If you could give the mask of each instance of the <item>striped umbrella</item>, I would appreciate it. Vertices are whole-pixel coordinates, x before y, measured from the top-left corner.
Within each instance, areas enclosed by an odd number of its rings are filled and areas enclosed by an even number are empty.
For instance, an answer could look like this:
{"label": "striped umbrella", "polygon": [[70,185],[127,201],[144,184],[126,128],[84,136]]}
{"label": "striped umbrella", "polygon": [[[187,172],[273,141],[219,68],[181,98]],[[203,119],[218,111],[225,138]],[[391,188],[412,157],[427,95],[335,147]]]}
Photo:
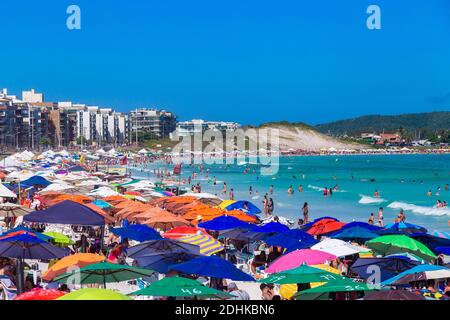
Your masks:
{"label": "striped umbrella", "polygon": [[196,245],[200,247],[200,253],[204,255],[211,255],[221,251],[225,248],[223,246],[220,242],[213,238],[209,236],[202,234],[194,234],[196,235],[191,235],[177,239],[180,241],[191,244]]}

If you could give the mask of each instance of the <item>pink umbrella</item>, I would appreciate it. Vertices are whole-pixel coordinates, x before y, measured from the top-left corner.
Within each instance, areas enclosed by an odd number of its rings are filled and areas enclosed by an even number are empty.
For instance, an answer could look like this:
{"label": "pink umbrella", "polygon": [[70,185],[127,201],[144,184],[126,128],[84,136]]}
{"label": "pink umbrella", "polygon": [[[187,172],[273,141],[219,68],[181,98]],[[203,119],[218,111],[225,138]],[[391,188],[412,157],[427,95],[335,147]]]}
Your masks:
{"label": "pink umbrella", "polygon": [[273,262],[264,272],[270,273],[274,273],[292,269],[297,267],[303,264],[310,265],[322,264],[322,263],[336,259],[334,255],[321,251],[309,249],[304,249],[300,250],[296,250],[280,257]]}

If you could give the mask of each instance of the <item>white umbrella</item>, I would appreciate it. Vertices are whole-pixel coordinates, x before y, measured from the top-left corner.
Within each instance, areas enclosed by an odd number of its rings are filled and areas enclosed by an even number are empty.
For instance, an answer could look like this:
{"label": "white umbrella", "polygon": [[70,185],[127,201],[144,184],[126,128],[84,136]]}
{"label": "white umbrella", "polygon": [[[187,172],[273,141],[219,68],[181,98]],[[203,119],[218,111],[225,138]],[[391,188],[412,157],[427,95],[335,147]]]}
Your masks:
{"label": "white umbrella", "polygon": [[11,191],[6,187],[2,184],[0,184],[0,197],[7,198],[17,198],[16,194]]}
{"label": "white umbrella", "polygon": [[101,187],[99,188],[94,190],[89,193],[88,195],[92,196],[101,197],[106,197],[110,196],[119,195],[119,193],[115,191],[108,187]]}
{"label": "white umbrella", "polygon": [[364,252],[370,251],[370,249],[360,247],[350,244],[338,239],[332,239],[328,238],[312,246],[311,249],[326,252],[334,255],[338,257],[342,257],[359,253]]}

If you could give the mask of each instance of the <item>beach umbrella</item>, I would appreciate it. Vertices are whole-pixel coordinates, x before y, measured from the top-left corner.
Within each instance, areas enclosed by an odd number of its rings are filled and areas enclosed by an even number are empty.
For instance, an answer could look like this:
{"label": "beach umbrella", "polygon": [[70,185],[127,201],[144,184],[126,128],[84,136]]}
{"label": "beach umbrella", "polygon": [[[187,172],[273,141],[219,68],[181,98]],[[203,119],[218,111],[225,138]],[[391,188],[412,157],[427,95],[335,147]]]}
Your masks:
{"label": "beach umbrella", "polygon": [[414,254],[428,261],[436,257],[434,253],[430,249],[420,242],[409,237],[405,235],[387,235],[378,237],[366,242],[366,246],[381,254],[385,255],[404,252],[409,252]]}
{"label": "beach umbrella", "polygon": [[86,266],[104,261],[106,257],[101,255],[90,253],[76,253],[76,254],[65,257],[59,260],[50,267],[48,269],[42,276],[42,280],[43,279],[48,282],[58,276],[70,271],[75,268],[76,269],[80,269]]}
{"label": "beach umbrella", "polygon": [[53,245],[41,239],[32,233],[22,232],[22,233],[13,235],[9,234],[0,238],[0,257],[4,257],[26,259],[32,259],[49,260],[57,258],[60,258],[69,254],[68,250]]}
{"label": "beach umbrella", "polygon": [[225,248],[224,247],[220,242],[209,235],[198,234],[200,235],[194,234],[196,235],[190,235],[183,237],[179,238],[178,240],[183,242],[199,246],[200,250],[200,253],[204,255],[208,255],[208,256],[219,252],[223,250]]}
{"label": "beach umbrella", "polygon": [[335,221],[339,222],[339,220],[333,217],[325,216],[326,217],[321,217],[314,220],[302,226],[304,230],[306,230],[310,228],[314,225],[318,223],[323,220],[324,222],[327,221]]}
{"label": "beach umbrella", "polygon": [[422,264],[414,267],[401,273],[390,279],[386,280],[381,283],[382,286],[391,285],[398,285],[407,284],[411,282],[429,280],[450,278],[450,269],[442,266],[426,264]]}
{"label": "beach umbrella", "polygon": [[354,280],[343,276],[337,278],[339,279],[330,281],[323,285],[313,288],[300,291],[293,295],[292,299],[299,300],[306,300],[329,299],[329,293],[338,292],[368,291],[370,291],[378,289],[378,286],[370,285],[360,282]]}
{"label": "beach umbrella", "polygon": [[9,203],[4,203],[0,204],[0,217],[16,217],[23,216],[28,214],[33,211],[30,209],[17,204]]}
{"label": "beach umbrella", "polygon": [[374,270],[379,271],[379,281],[384,281],[393,277],[404,271],[408,270],[418,265],[419,261],[415,261],[403,256],[390,256],[392,257],[374,258],[359,258],[351,265],[350,269],[354,272],[358,274],[362,278],[367,279],[373,275]]}
{"label": "beach umbrella", "polygon": [[391,224],[385,226],[385,229],[392,230],[404,233],[404,234],[425,233],[427,232],[427,229],[418,225],[402,222],[399,222]]}
{"label": "beach umbrella", "polygon": [[21,184],[32,186],[38,186],[42,188],[44,188],[50,185],[52,183],[48,181],[48,180],[41,176],[34,176],[21,182]]}
{"label": "beach umbrella", "polygon": [[333,255],[337,257],[343,257],[369,251],[369,249],[357,246],[350,244],[338,239],[328,238],[312,246],[311,249],[326,252]]}
{"label": "beach umbrella", "polygon": [[446,301],[450,300],[450,298],[449,297],[438,292],[434,292],[430,290],[426,289],[413,289],[412,292],[422,296],[426,299],[424,300],[446,300]]}
{"label": "beach umbrella", "polygon": [[225,210],[226,207],[234,203],[235,202],[237,201],[235,200],[224,200],[217,206],[221,209]]}
{"label": "beach umbrella", "polygon": [[162,216],[156,216],[144,221],[143,223],[155,229],[165,230],[164,231],[172,229],[179,226],[189,226],[190,222],[180,217],[167,213],[166,215]]}
{"label": "beach umbrella", "polygon": [[238,281],[254,281],[254,279],[249,275],[240,270],[230,262],[221,258],[214,256],[202,256],[193,259],[189,261],[171,266],[168,270],[173,270],[187,274],[193,274],[201,276],[230,279]]}
{"label": "beach umbrella", "polygon": [[271,235],[272,234],[258,233],[254,232],[250,232],[246,229],[236,228],[232,229],[227,229],[220,231],[219,232],[219,237],[224,238],[236,240],[247,241],[259,241],[264,239]]}
{"label": "beach umbrella", "polygon": [[241,201],[236,201],[232,203],[225,207],[225,210],[231,211],[234,210],[239,210],[245,212],[246,214],[255,215],[262,212],[261,211],[261,210],[251,202],[243,200],[239,200]]}
{"label": "beach umbrella", "polygon": [[224,299],[234,297],[234,296],[228,293],[204,286],[199,281],[177,276],[172,277],[166,277],[161,280],[155,282],[143,289],[130,293],[130,295],[152,296],[173,297],[193,297],[216,298]]}
{"label": "beach umbrella", "polygon": [[437,253],[436,248],[439,247],[443,247],[450,246],[450,239],[443,238],[435,236],[429,234],[419,233],[420,234],[415,234],[409,235],[409,236],[425,245],[429,248],[436,253]]}
{"label": "beach umbrella", "polygon": [[119,264],[112,263],[105,261],[89,265],[77,270],[76,269],[61,275],[54,278],[53,281],[70,284],[88,284],[97,283],[106,285],[106,283],[113,282],[120,282],[145,277],[152,275],[155,272],[152,270],[135,267]]}
{"label": "beach umbrella", "polygon": [[67,236],[61,233],[50,231],[48,232],[44,232],[43,234],[52,238],[52,240],[54,243],[66,245],[71,245],[75,243],[74,241]]}
{"label": "beach umbrella", "polygon": [[448,247],[436,247],[435,249],[439,254],[450,255],[450,246],[446,246]]}
{"label": "beach umbrella", "polygon": [[322,235],[336,231],[342,228],[345,224],[345,223],[333,220],[334,219],[322,219],[312,225],[312,226],[307,232],[308,234],[313,235]]}
{"label": "beach umbrella", "polygon": [[135,240],[141,242],[151,240],[162,239],[161,235],[155,230],[147,225],[137,224],[133,224],[125,227],[117,228],[111,228],[110,231],[114,234],[121,237],[123,239],[128,238],[126,239]]}
{"label": "beach umbrella", "polygon": [[435,230],[430,234],[433,236],[446,239],[450,239],[450,232],[443,232]]}
{"label": "beach umbrella", "polygon": [[291,269],[272,274],[266,278],[258,280],[258,282],[273,284],[292,284],[301,283],[322,282],[326,282],[336,280],[339,276],[330,272],[326,271],[313,267],[307,266],[306,264],[302,264],[301,266]]}
{"label": "beach umbrella", "polygon": [[353,240],[361,242],[364,242],[372,239],[378,237],[378,235],[368,229],[360,227],[351,227],[353,228],[348,228],[342,229],[336,233],[330,235],[330,237],[347,241],[351,241]]}
{"label": "beach umbrella", "polygon": [[203,228],[208,230],[212,230],[216,231],[232,229],[239,228],[246,228],[250,229],[254,226],[250,224],[242,221],[237,218],[230,216],[228,216],[224,215],[211,220],[206,222],[199,223],[197,227]]}
{"label": "beach umbrella", "polygon": [[283,271],[295,268],[303,264],[309,265],[313,265],[320,264],[337,259],[334,255],[321,251],[309,249],[302,249],[300,250],[296,250],[289,253],[281,256],[274,261],[270,265],[265,271],[267,273],[274,273]]}
{"label": "beach umbrella", "polygon": [[179,226],[181,227],[176,227],[166,232],[162,235],[165,238],[176,239],[190,235],[194,235],[199,234],[208,235],[208,233],[203,229],[195,227],[189,226]]}
{"label": "beach umbrella", "polygon": [[87,288],[84,288],[71,292],[55,300],[132,300],[131,298],[116,291],[111,290],[107,289]]}
{"label": "beach umbrella", "polygon": [[66,292],[64,292],[54,289],[49,289],[35,288],[18,296],[13,300],[54,300],[66,294]]}
{"label": "beach umbrella", "polygon": [[102,209],[108,209],[113,207],[114,206],[109,203],[103,200],[97,199],[98,200],[94,200],[92,203]]}
{"label": "beach umbrella", "polygon": [[188,261],[200,256],[200,254],[196,254],[184,252],[167,252],[163,253],[157,252],[153,252],[155,253],[148,254],[135,259],[138,266],[154,270],[160,273],[165,274],[169,272],[169,267],[173,265]]}
{"label": "beach umbrella", "polygon": [[278,222],[270,222],[261,226],[256,226],[249,230],[249,231],[253,232],[268,233],[280,233],[284,232],[289,231],[289,227],[285,225]]}
{"label": "beach umbrella", "polygon": [[0,183],[0,197],[5,198],[17,198],[17,195],[11,191],[6,187],[4,185]]}
{"label": "beach umbrella", "polygon": [[359,228],[365,229],[371,231],[377,231],[382,229],[381,227],[371,224],[364,222],[355,221],[353,222],[348,223],[342,227],[340,231],[342,231],[346,229],[358,227]]}
{"label": "beach umbrella", "polygon": [[417,300],[427,300],[422,295],[406,290],[379,290],[381,291],[371,292],[364,296],[364,300],[391,300],[389,301],[398,300],[414,301]]}
{"label": "beach umbrella", "polygon": [[166,253],[185,253],[200,254],[199,247],[195,245],[193,245],[179,241],[170,239],[166,239],[162,238],[164,239],[152,240],[144,242],[132,247],[128,248],[127,253],[129,257],[135,259],[157,253],[161,254]]}
{"label": "beach umbrella", "polygon": [[25,233],[30,234],[33,236],[35,236],[44,241],[50,241],[52,238],[36,231],[32,229],[26,227],[20,226],[17,227],[12,229],[2,234],[1,238],[5,238],[8,236],[14,236]]}
{"label": "beach umbrella", "polygon": [[264,240],[268,245],[273,246],[277,246],[287,248],[287,251],[290,252],[297,249],[306,249],[319,242],[307,233],[299,229],[293,229],[288,231],[277,234],[269,237]]}

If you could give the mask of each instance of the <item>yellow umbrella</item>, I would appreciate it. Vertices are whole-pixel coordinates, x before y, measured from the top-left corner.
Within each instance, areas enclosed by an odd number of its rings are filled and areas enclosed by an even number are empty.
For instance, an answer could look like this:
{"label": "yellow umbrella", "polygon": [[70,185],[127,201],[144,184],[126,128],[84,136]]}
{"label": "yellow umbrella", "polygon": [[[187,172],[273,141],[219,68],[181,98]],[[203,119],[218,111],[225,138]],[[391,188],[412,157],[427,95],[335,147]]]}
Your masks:
{"label": "yellow umbrella", "polygon": [[225,200],[219,204],[218,207],[221,209],[225,210],[226,207],[234,203],[235,202],[237,201],[234,200]]}
{"label": "yellow umbrella", "polygon": [[[297,284],[284,284],[280,286],[280,294],[283,298],[288,299],[290,299],[297,291]],[[318,265],[314,265],[310,266],[313,267],[326,271],[336,274],[341,274],[339,270],[325,264],[320,264]],[[312,289],[313,288],[323,285],[327,282],[312,282],[314,283],[310,283]]]}

